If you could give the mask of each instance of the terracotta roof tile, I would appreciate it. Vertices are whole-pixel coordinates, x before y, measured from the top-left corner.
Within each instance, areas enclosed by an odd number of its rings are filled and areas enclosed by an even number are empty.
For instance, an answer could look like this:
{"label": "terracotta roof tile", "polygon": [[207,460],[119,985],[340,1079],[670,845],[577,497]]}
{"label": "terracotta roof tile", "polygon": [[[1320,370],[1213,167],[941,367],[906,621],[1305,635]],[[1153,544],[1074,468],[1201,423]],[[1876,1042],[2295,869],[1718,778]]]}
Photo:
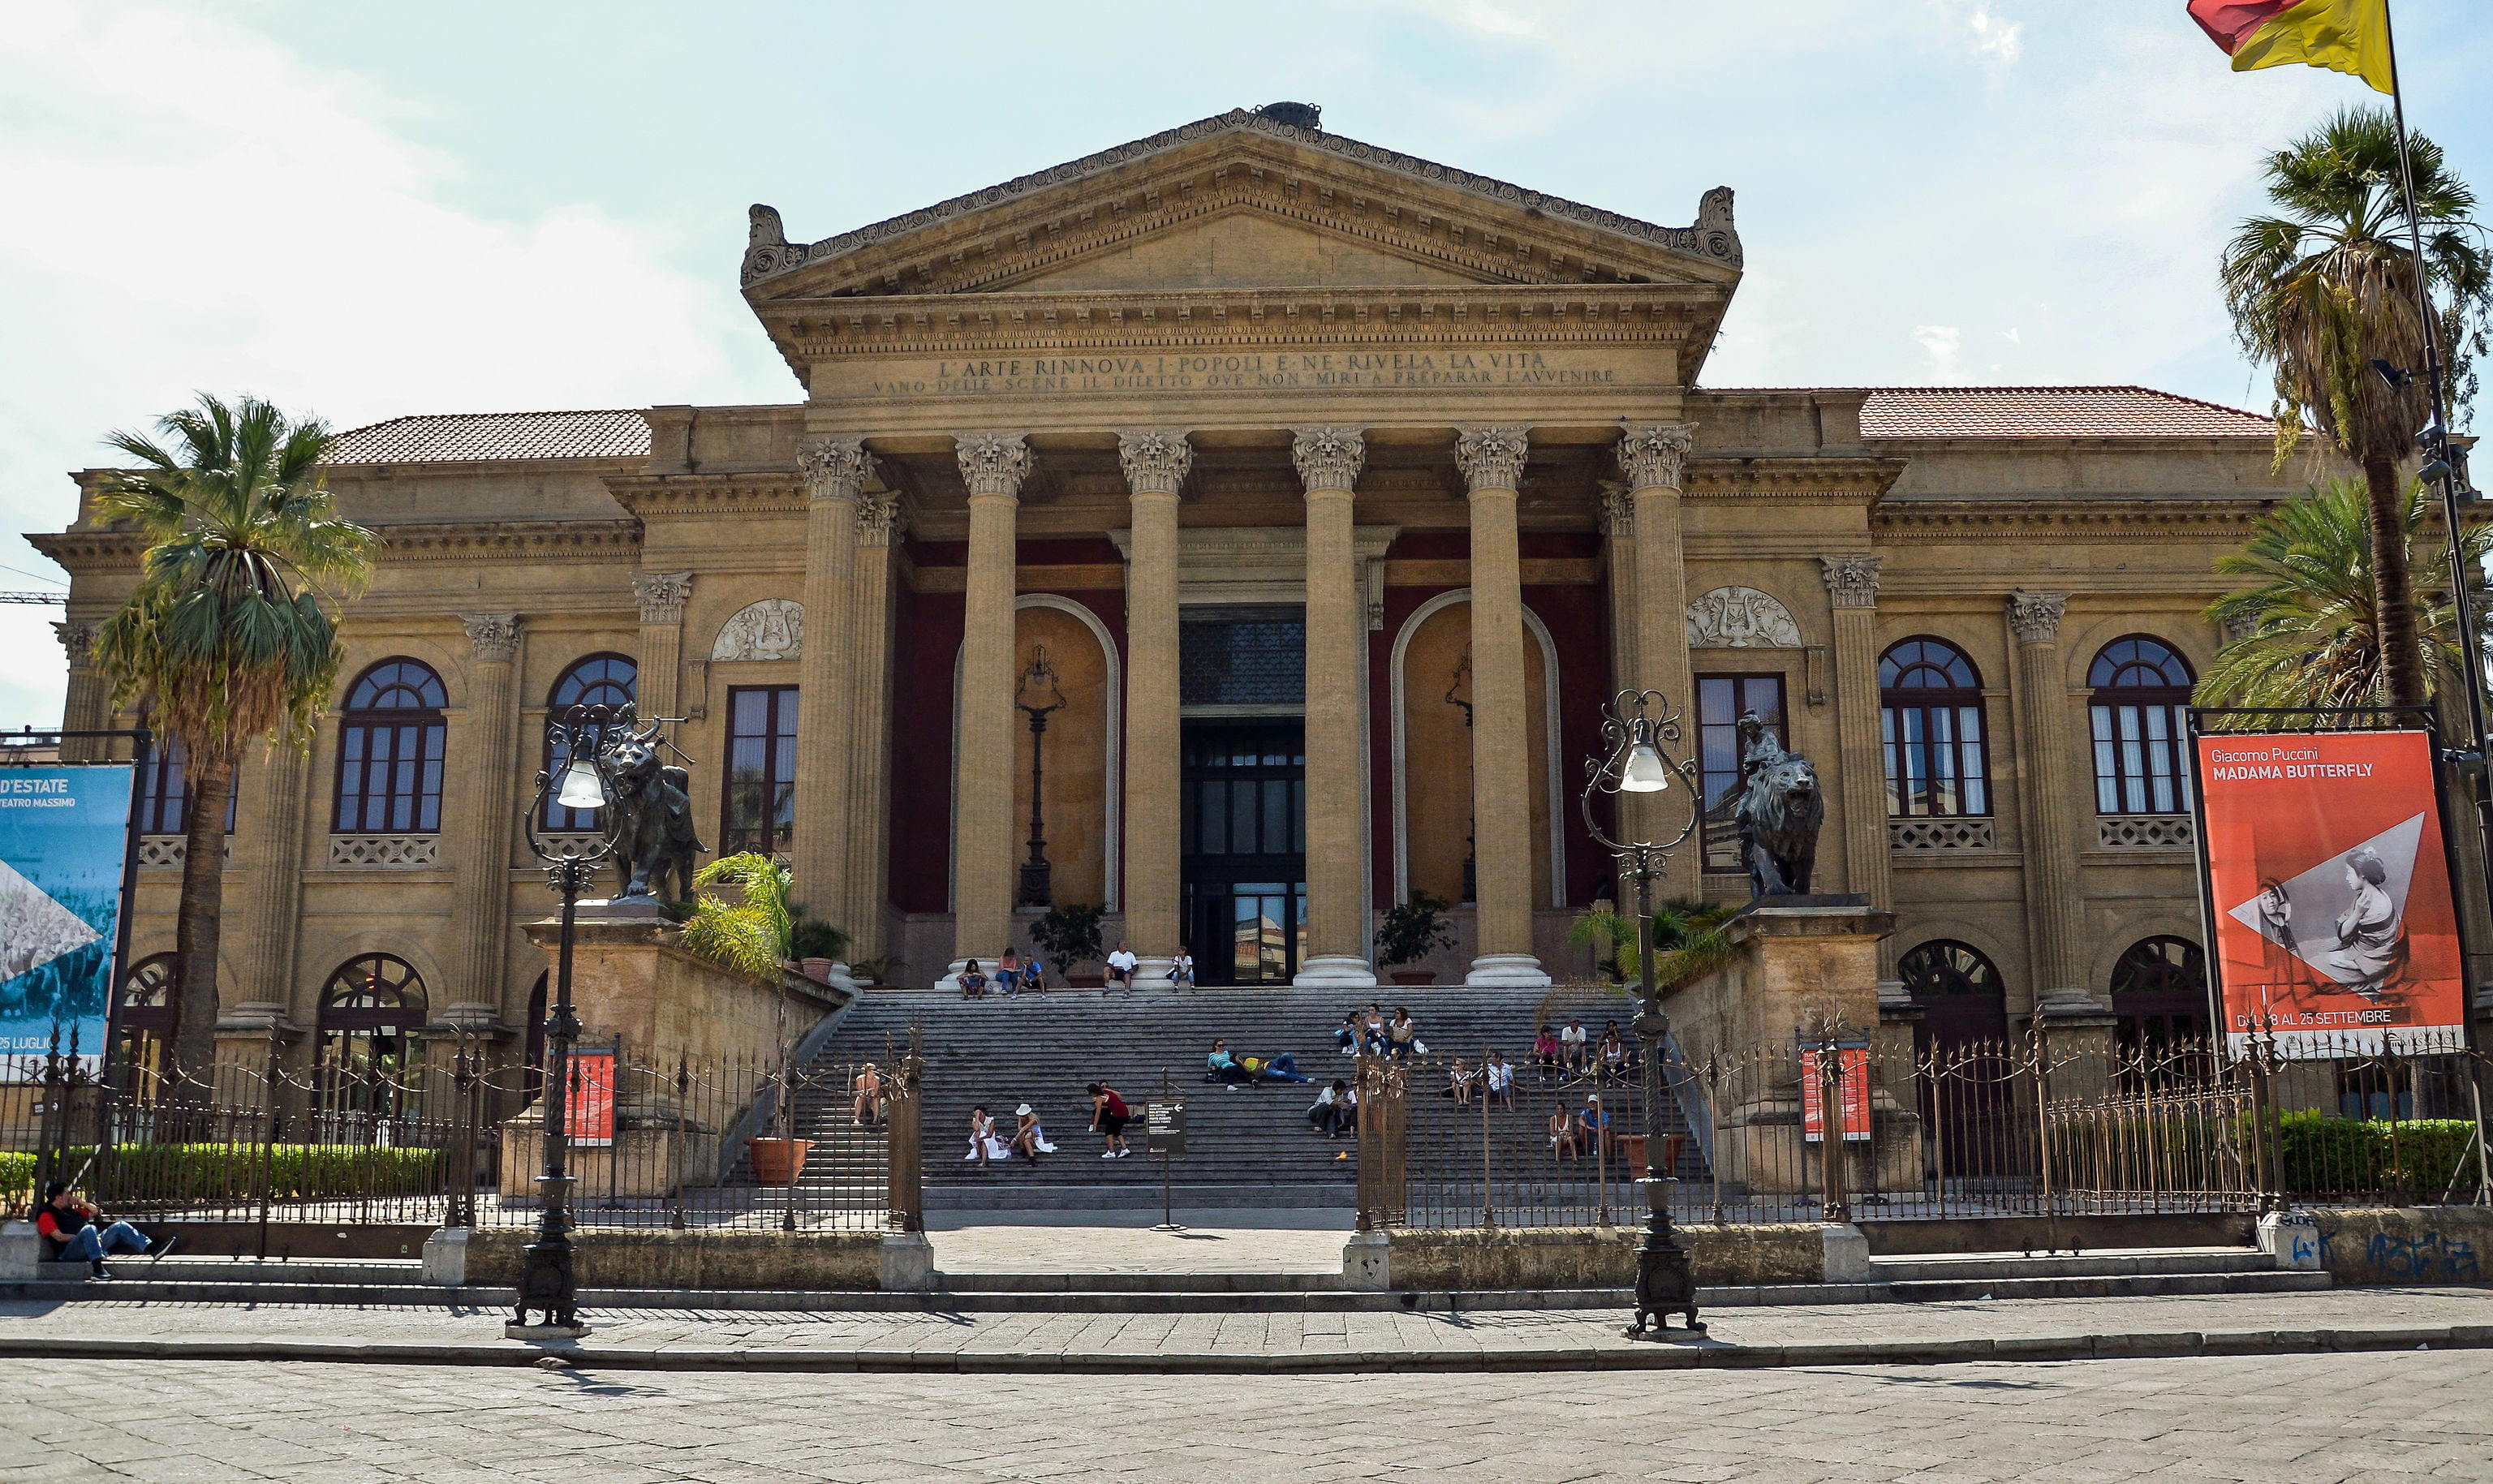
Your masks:
{"label": "terracotta roof tile", "polygon": [[1860,418],[1864,437],[1928,439],[1996,437],[2220,437],[2273,438],[2276,428],[2268,417],[2141,386],[2060,386],[2053,387],[1895,387],[1871,389]]}
{"label": "terracotta roof tile", "polygon": [[396,418],[341,433],[333,443],[330,463],[435,462],[563,458],[643,458],[648,454],[648,428],[638,409],[418,415]]}

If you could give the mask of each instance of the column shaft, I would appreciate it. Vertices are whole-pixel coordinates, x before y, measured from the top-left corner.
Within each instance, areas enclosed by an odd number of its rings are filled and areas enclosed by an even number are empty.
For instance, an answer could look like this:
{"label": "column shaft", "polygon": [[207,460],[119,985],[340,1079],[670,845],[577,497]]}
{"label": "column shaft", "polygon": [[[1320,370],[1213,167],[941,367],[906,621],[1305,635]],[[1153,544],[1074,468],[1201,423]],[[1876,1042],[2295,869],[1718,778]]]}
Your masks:
{"label": "column shaft", "polygon": [[870,461],[860,439],[818,438],[799,447],[798,470],[808,491],[804,634],[798,672],[799,696],[796,777],[797,818],[791,854],[795,899],[815,915],[842,914],[847,910],[848,831],[852,824],[850,757],[854,733],[849,696],[857,498]]}
{"label": "column shaft", "polygon": [[1821,556],[1831,605],[1833,687],[1836,709],[1846,890],[1867,895],[1875,906],[1891,906],[1889,840],[1877,673],[1876,603],[1882,558],[1865,555]]}
{"label": "column shaft", "polygon": [[1121,454],[1130,491],[1130,532],[1127,568],[1123,907],[1126,938],[1146,977],[1171,957],[1185,934],[1180,919],[1180,847],[1182,736],[1180,708],[1178,541],[1180,490],[1192,460],[1185,433],[1145,431],[1121,435]]}
{"label": "column shaft", "polygon": [[668,573],[636,572],[632,579],[640,621],[635,699],[636,709],[644,719],[676,715],[680,697],[682,617],[692,585],[691,571]]}
{"label": "column shaft", "polygon": [[851,693],[855,723],[852,746],[849,900],[842,925],[852,935],[851,954],[857,959],[882,957],[887,949],[891,647],[893,640],[891,583],[892,549],[900,535],[898,497],[887,493],[861,495],[858,505],[858,545],[856,561]]}
{"label": "column shaft", "polygon": [[1536,986],[1549,982],[1534,955],[1531,777],[1517,502],[1527,445],[1526,429],[1487,428],[1463,430],[1456,454],[1469,487],[1470,536],[1473,795],[1476,841],[1476,955],[1467,983]]}
{"label": "column shaft", "polygon": [[2068,699],[2057,641],[2067,593],[2020,591],[2008,598],[2009,620],[2017,641],[2014,685],[2027,893],[2032,980],[2038,1013],[2054,1002],[2065,1007],[2090,1008],[2081,950],[2082,902],[2076,842],[2068,826]]}
{"label": "column shaft", "polygon": [[1031,462],[1026,440],[1019,434],[971,434],[958,439],[958,458],[970,493],[963,650],[956,753],[956,814],[952,849],[955,961],[974,958],[987,965],[1008,944],[1014,888],[1014,725],[1017,491]]}
{"label": "column shaft", "polygon": [[[53,629],[68,657],[69,670],[64,701],[62,726],[65,730],[97,730],[111,727],[110,686],[94,660],[93,647],[101,625],[93,621],[70,620],[54,622]],[[60,755],[65,761],[85,762],[105,758],[109,738],[63,739]]]}
{"label": "column shaft", "polygon": [[1605,538],[1605,556],[1609,601],[1611,691],[1629,688],[1637,675],[1636,643],[1638,629],[1634,508],[1630,492],[1624,486],[1605,483],[1601,522]]}
{"label": "column shaft", "polygon": [[271,1021],[282,1021],[292,1014],[301,905],[306,818],[312,807],[309,754],[288,741],[264,750],[260,766],[246,764],[237,770],[237,788],[244,792],[244,806],[237,811],[235,853],[241,890],[241,931],[232,963],[239,995],[236,1012],[255,1011]]}
{"label": "column shaft", "polygon": [[1307,923],[1298,983],[1363,988],[1376,983],[1367,953],[1367,821],[1363,782],[1367,765],[1363,720],[1367,635],[1357,561],[1353,490],[1364,460],[1364,435],[1359,429],[1319,428],[1299,430],[1293,452],[1306,491],[1306,772]]}
{"label": "column shaft", "polygon": [[462,772],[470,784],[453,796],[465,800],[464,818],[453,825],[455,889],[460,905],[455,978],[436,1019],[480,1029],[499,1023],[510,923],[510,870],[519,803],[513,781],[523,774],[518,736],[517,651],[521,641],[521,618],[514,613],[469,614],[463,619],[473,649]]}
{"label": "column shaft", "polygon": [[[1634,687],[1660,691],[1671,706],[1694,718],[1696,701],[1686,631],[1687,598],[1680,510],[1683,462],[1694,441],[1692,425],[1664,424],[1630,428],[1618,448],[1621,465],[1628,478],[1635,529],[1636,625]],[[1658,888],[1661,898],[1693,898],[1701,895],[1701,843],[1693,835],[1687,846],[1674,853]],[[1686,819],[1682,801],[1625,802],[1629,826],[1646,839],[1661,838]]]}

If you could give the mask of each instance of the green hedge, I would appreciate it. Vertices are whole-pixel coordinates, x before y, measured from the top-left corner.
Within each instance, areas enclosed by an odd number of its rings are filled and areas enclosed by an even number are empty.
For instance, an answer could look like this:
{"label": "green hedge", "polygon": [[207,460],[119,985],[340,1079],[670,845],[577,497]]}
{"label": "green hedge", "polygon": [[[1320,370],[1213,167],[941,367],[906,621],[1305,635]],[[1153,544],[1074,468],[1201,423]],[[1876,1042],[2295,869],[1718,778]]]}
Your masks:
{"label": "green hedge", "polygon": [[[269,1196],[279,1201],[366,1195],[426,1195],[441,1190],[444,1151],[428,1148],[375,1147],[357,1144],[278,1144],[270,1146],[196,1143],[121,1146],[112,1151],[111,1197],[117,1202],[140,1204],[219,1202],[256,1199],[261,1189],[263,1153]],[[31,1208],[37,1156],[30,1152],[0,1152],[0,1208],[15,1213]],[[63,1168],[73,1172],[85,1165],[91,1148],[77,1147],[66,1151]]]}
{"label": "green hedge", "polygon": [[2312,1111],[2280,1113],[2277,1126],[2284,1188],[2290,1195],[2403,1190],[2415,1200],[2437,1202],[2463,1159],[2472,1162],[2474,1124],[2462,1119],[2372,1120],[2347,1118]]}

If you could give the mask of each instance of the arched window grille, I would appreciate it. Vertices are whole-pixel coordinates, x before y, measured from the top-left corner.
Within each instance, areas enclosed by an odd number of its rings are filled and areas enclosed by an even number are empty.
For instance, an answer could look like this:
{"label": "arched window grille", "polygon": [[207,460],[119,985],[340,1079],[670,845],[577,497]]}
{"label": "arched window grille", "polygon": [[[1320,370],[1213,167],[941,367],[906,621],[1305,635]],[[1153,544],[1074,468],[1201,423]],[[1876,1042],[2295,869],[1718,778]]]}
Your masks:
{"label": "arched window grille", "polygon": [[163,1081],[170,1064],[170,1048],[175,1027],[178,960],[171,952],[149,956],[133,965],[123,979],[116,1020],[119,1043],[114,1059],[121,1070],[121,1084],[135,1098],[151,1102],[161,1093]]}
{"label": "arched window grille", "polygon": [[2093,695],[2089,712],[2099,815],[2185,814],[2191,811],[2191,773],[2186,752],[2186,714],[2195,676],[2181,656],[2153,638],[2132,636],[2110,642],[2096,655],[2088,676]]}
{"label": "arched window grille", "polygon": [[[586,705],[619,707],[635,702],[637,688],[637,664],[628,657],[609,653],[589,656],[575,663],[558,678],[549,696],[549,720],[561,721],[572,707]],[[559,804],[549,791],[542,827],[550,831],[586,831],[598,828],[598,816],[594,812],[570,810]],[[550,770],[555,764],[551,742],[547,743],[542,766]]]}
{"label": "arched window grille", "polygon": [[2155,935],[2133,943],[2118,961],[2111,974],[2110,997],[2124,1047],[2161,1049],[2179,1043],[2204,1043],[2211,1032],[2205,957],[2200,945],[2177,936]]}
{"label": "arched window grille", "polygon": [[354,834],[436,833],[439,829],[446,727],[442,714],[447,698],[440,679],[429,667],[410,659],[392,659],[372,666],[350,687],[342,719],[336,794],[335,832]]}
{"label": "arched window grille", "polygon": [[1897,643],[1880,658],[1879,674],[1886,790],[1891,817],[1986,816],[1991,813],[1981,681],[1973,664],[1962,651],[1940,639],[1920,637]]}
{"label": "arched window grille", "polygon": [[1899,977],[1916,1001],[1931,1001],[1956,997],[1975,996],[2004,999],[2005,986],[1997,968],[1983,953],[1966,943],[1937,938],[1921,944],[1903,955],[1898,962]]}
{"label": "arched window grille", "polygon": [[417,971],[403,960],[387,954],[366,954],[350,960],[333,972],[323,990],[317,1019],[324,1106],[329,1112],[393,1116],[408,1111],[404,1103],[420,1070],[422,1042],[415,1033],[427,1018],[426,987]]}

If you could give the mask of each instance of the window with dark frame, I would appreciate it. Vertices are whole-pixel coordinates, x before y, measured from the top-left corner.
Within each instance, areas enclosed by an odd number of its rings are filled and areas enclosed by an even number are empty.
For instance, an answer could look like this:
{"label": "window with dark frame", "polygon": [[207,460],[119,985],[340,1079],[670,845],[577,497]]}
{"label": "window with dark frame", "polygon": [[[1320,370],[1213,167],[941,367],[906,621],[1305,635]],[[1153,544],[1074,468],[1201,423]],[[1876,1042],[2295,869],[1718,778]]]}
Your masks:
{"label": "window with dark frame", "polygon": [[1766,727],[1788,746],[1784,711],[1785,680],[1781,673],[1703,674],[1696,677],[1698,705],[1697,728],[1700,780],[1706,813],[1703,830],[1702,870],[1711,873],[1737,873],[1746,869],[1740,857],[1737,826],[1729,816],[1729,806],[1741,788],[1743,745],[1736,726],[1743,712],[1755,711]]}
{"label": "window with dark frame", "polygon": [[[187,748],[179,736],[164,735],[150,751],[139,802],[140,821],[139,833],[143,835],[182,835],[188,830],[190,791],[187,771]],[[239,782],[238,775],[228,792],[225,830],[229,836],[235,827]]]}
{"label": "window with dark frame", "polygon": [[2154,638],[2136,635],[2110,642],[2094,657],[2088,681],[2093,692],[2089,712],[2099,815],[2188,814],[2191,810],[2191,777],[2186,751],[2186,716],[2195,678],[2189,666],[2178,653]]}
{"label": "window with dark frame", "polygon": [[729,726],[727,772],[724,789],[720,852],[776,854],[790,850],[793,838],[798,700],[797,687],[733,687],[728,695]]}
{"label": "window with dark frame", "polygon": [[446,695],[437,674],[419,661],[394,658],[369,668],[350,688],[342,718],[333,830],[338,833],[434,833],[439,830],[446,731]]}
{"label": "window with dark frame", "polygon": [[1978,672],[1963,651],[1937,638],[1918,638],[1898,642],[1878,662],[1887,808],[1891,816],[1979,816],[1991,814],[1983,702]]}
{"label": "window with dark frame", "polygon": [[[426,989],[419,973],[405,961],[389,954],[365,954],[341,965],[323,989],[317,1019],[324,1113],[387,1117],[412,1114],[424,1041],[415,1033],[427,1018]],[[326,1137],[342,1137],[334,1125]]]}
{"label": "window with dark frame", "polygon": [[[587,705],[617,707],[633,703],[637,694],[637,665],[632,659],[612,653],[588,656],[575,663],[558,678],[549,697],[549,723],[563,723],[573,707]],[[542,828],[551,831],[590,831],[599,828],[597,812],[574,810],[562,806],[549,789]],[[550,771],[555,765],[552,740],[548,737],[543,767]]]}

